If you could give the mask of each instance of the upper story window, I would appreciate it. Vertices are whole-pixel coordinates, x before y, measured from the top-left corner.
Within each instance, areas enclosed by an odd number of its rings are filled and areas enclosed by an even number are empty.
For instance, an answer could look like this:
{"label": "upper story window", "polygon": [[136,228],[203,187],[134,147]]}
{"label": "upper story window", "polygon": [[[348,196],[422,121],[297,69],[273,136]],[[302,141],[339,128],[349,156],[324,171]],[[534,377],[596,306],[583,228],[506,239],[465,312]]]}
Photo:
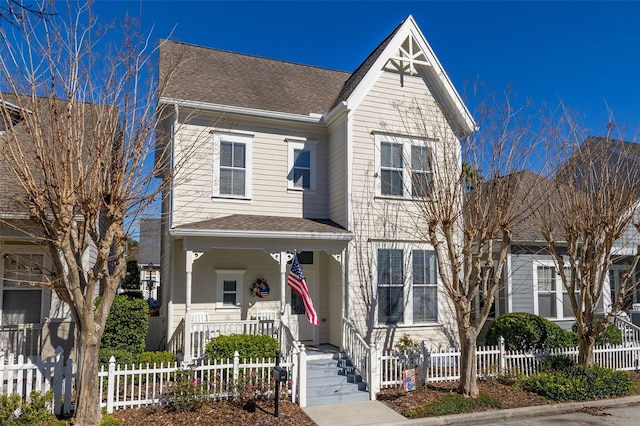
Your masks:
{"label": "upper story window", "polygon": [[251,198],[251,167],[252,137],[243,135],[220,134],[215,136],[214,141],[214,175],[213,196],[218,197],[248,199]]}
{"label": "upper story window", "polygon": [[306,141],[292,140],[288,139],[288,189],[299,190],[315,190],[316,182],[316,146],[314,142]]}
{"label": "upper story window", "polygon": [[375,134],[376,146],[376,164],[378,180],[376,186],[376,195],[380,196],[401,198],[422,197],[428,197],[432,190],[433,181],[432,150],[425,140],[381,134]]}

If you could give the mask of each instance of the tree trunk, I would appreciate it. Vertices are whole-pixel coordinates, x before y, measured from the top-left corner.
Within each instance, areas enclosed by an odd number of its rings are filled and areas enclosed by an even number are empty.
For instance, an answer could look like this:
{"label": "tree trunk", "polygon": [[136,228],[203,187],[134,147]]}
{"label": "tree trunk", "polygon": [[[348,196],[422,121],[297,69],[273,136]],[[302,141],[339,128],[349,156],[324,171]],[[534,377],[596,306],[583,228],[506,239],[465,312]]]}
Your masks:
{"label": "tree trunk", "polygon": [[98,376],[99,370],[99,345],[94,332],[83,329],[78,334],[78,366],[76,376],[76,404],[73,425],[90,426],[99,425],[101,420],[100,395],[99,380]]}
{"label": "tree trunk", "polygon": [[477,384],[477,375],[476,352],[477,336],[475,331],[470,330],[460,336],[460,341],[461,345],[460,350],[460,378],[458,390],[464,397],[477,398],[479,394],[479,390]]}
{"label": "tree trunk", "polygon": [[594,353],[593,355],[595,340],[590,338],[586,336],[579,336],[578,341],[578,363],[581,365],[592,366],[594,362]]}

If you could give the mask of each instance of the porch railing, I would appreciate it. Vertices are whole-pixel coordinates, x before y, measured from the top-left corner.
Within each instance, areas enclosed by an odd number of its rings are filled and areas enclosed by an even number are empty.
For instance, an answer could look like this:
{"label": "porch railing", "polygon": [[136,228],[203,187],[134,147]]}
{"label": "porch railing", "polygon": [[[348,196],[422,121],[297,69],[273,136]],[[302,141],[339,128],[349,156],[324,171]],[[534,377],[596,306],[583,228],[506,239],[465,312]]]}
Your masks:
{"label": "porch railing", "polygon": [[343,319],[342,348],[353,364],[353,365],[360,373],[367,383],[371,400],[375,400],[377,392],[380,390],[379,361],[380,354],[378,348],[374,345],[367,344],[364,338],[360,335],[352,322],[347,319]]}
{"label": "porch railing", "polygon": [[289,360],[291,367],[290,372],[292,383],[291,391],[292,393],[292,402],[296,402],[302,407],[306,407],[306,379],[307,375],[306,360],[306,352],[304,346],[298,343],[295,339],[289,327],[288,328],[282,321],[279,326],[278,337],[280,351],[281,355],[284,360]]}
{"label": "porch railing", "polygon": [[185,326],[185,322],[183,318],[176,328],[173,334],[167,344],[167,349],[175,354],[180,354],[184,353],[184,342]]}
{"label": "porch railing", "polygon": [[640,346],[640,328],[631,322],[619,316],[615,316],[613,321],[616,326],[621,330],[622,334],[622,340],[624,344],[629,344],[637,346]]}
{"label": "porch railing", "polygon": [[257,334],[275,335],[278,325],[278,321],[271,321],[267,322],[259,320],[234,320],[230,321],[213,321],[191,322],[191,354],[192,358],[197,359],[204,355],[206,344],[212,339],[220,335],[243,334],[259,335]]}
{"label": "porch railing", "polygon": [[9,353],[13,353],[28,356],[39,356],[42,343],[42,334],[43,324],[20,324],[18,325],[4,325],[0,326],[0,350]]}

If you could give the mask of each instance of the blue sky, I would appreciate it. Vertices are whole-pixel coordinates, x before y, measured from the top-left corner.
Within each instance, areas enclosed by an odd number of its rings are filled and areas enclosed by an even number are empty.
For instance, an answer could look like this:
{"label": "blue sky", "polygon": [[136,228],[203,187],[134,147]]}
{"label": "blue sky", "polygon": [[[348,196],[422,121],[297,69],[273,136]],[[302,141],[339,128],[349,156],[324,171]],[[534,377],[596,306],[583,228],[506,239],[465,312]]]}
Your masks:
{"label": "blue sky", "polygon": [[608,120],[607,107],[614,113],[617,122],[626,128],[625,138],[636,140],[640,129],[640,1],[598,2],[451,1],[447,2],[425,1],[390,2],[384,1],[181,1],[135,1],[97,0],[93,9],[100,19],[109,22],[128,14],[140,17],[143,29],[148,30],[154,25],[154,39],[170,37],[188,43],[352,72],[382,40],[409,14],[413,15],[458,90],[464,95],[474,81],[480,81],[495,92],[501,92],[512,83],[515,94],[557,106],[560,99],[582,117],[591,134],[603,134]]}

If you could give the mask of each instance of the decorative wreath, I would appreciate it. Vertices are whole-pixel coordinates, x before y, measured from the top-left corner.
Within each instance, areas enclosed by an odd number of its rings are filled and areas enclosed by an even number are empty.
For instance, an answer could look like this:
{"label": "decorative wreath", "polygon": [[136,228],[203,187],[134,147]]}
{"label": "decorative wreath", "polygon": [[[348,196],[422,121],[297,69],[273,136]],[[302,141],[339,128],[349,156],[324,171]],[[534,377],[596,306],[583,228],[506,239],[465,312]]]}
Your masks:
{"label": "decorative wreath", "polygon": [[250,287],[250,294],[254,297],[266,298],[269,294],[270,290],[268,283],[265,279],[258,278]]}

